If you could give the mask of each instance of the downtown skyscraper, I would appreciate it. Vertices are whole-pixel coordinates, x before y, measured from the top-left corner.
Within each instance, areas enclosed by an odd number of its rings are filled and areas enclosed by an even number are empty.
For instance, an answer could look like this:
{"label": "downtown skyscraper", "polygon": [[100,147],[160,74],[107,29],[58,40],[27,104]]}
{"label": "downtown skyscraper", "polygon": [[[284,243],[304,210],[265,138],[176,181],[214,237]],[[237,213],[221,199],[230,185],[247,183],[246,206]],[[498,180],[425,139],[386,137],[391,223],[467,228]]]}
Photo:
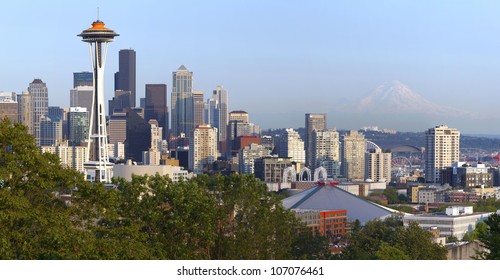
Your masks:
{"label": "downtown skyscraper", "polygon": [[145,102],[144,117],[146,121],[154,119],[158,121],[158,125],[163,128],[162,133],[162,139],[167,139],[168,132],[169,126],[167,100],[167,84],[146,84],[145,89]]}
{"label": "downtown skyscraper", "polygon": [[32,98],[33,122],[33,130],[35,138],[36,144],[40,146],[40,124],[42,117],[48,115],[48,89],[45,83],[40,79],[34,79],[32,83],[29,84],[28,91]]}
{"label": "downtown skyscraper", "polygon": [[326,114],[322,113],[317,114],[311,113],[307,113],[309,114],[305,114],[305,137],[304,142],[306,158],[306,166],[310,167],[314,165],[313,160],[313,155],[314,151],[312,149],[312,134],[314,130],[326,130],[327,128],[326,118]]}
{"label": "downtown skyscraper", "polygon": [[171,129],[172,137],[180,137],[182,132],[189,139],[194,129],[194,105],[192,89],[192,81],[193,73],[187,70],[185,66],[181,65],[176,72],[173,72],[171,103],[172,108],[171,119]]}
{"label": "downtown skyscraper", "polygon": [[207,100],[207,102],[205,105],[205,122],[209,124],[218,129],[219,133],[218,140],[220,142],[225,142],[227,135],[228,115],[228,95],[227,91],[222,86],[218,85],[214,91],[213,89],[213,94],[211,98]]}
{"label": "downtown skyscraper", "polygon": [[130,92],[130,107],[132,108],[136,107],[136,54],[135,50],[131,49],[123,49],[119,51],[119,72],[115,72],[115,90],[121,90]]}

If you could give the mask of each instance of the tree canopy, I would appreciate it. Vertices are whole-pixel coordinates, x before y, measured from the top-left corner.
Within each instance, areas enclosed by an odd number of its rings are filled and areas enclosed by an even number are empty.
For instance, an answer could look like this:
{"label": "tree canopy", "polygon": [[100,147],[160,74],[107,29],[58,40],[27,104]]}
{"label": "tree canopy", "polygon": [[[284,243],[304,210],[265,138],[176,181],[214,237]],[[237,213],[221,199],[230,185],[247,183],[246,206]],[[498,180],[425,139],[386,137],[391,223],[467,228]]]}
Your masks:
{"label": "tree canopy", "polygon": [[[244,175],[220,176],[213,177],[199,176],[192,179],[174,182],[166,176],[134,176],[130,183],[120,178],[113,182],[116,188],[107,190],[102,184],[90,184],[75,170],[62,167],[56,155],[40,153],[24,126],[3,119],[0,123],[0,259],[272,259],[311,258],[319,255],[318,251],[325,250],[325,244],[314,239],[292,213],[281,206],[279,197],[268,191],[266,186],[252,176]],[[63,201],[63,195],[71,196],[71,200]]]}

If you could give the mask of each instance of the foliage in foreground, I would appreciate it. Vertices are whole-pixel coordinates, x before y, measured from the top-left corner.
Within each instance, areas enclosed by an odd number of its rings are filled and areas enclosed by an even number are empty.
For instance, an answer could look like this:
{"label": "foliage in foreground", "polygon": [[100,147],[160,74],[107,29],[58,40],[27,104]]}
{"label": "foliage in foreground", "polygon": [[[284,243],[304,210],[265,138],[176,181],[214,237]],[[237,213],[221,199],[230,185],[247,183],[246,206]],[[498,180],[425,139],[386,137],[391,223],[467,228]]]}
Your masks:
{"label": "foliage in foreground", "polygon": [[388,218],[384,221],[378,220],[370,221],[363,227],[353,227],[351,242],[341,257],[344,259],[363,259],[368,260],[372,259],[391,260],[439,260],[446,259],[447,249],[440,245],[433,242],[431,238],[431,233],[421,228],[415,223],[411,223],[408,227],[404,227],[399,219],[395,218]]}
{"label": "foliage in foreground", "polygon": [[[106,190],[102,185],[85,183],[82,175],[71,169],[61,167],[57,156],[39,152],[32,138],[22,125],[3,120],[0,124],[0,259],[274,259],[311,258],[320,255],[325,249],[324,243],[319,243],[310,236],[293,214],[282,207],[277,196],[269,192],[265,186],[252,176],[208,177],[204,176],[173,183],[167,176],[135,176],[131,182],[120,180],[115,181],[116,189]],[[71,194],[73,198],[69,204],[63,202],[61,194]]]}

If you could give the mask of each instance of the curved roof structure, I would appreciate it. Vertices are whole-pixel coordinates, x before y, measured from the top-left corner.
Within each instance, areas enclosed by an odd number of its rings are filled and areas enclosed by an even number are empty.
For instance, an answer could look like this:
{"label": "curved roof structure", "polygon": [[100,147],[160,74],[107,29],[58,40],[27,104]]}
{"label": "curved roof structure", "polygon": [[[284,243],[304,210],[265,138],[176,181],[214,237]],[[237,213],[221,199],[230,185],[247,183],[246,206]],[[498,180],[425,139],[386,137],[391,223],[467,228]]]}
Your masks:
{"label": "curved roof structure", "polygon": [[415,146],[409,145],[401,145],[390,148],[390,149],[392,153],[403,152],[421,152],[421,149]]}
{"label": "curved roof structure", "polygon": [[371,220],[378,219],[384,219],[395,214],[399,213],[398,211],[373,203],[334,186],[321,186],[319,185],[312,188],[291,196],[281,201],[286,209],[306,209],[329,210],[347,210],[347,216],[349,220],[354,220],[358,219],[363,224]]}

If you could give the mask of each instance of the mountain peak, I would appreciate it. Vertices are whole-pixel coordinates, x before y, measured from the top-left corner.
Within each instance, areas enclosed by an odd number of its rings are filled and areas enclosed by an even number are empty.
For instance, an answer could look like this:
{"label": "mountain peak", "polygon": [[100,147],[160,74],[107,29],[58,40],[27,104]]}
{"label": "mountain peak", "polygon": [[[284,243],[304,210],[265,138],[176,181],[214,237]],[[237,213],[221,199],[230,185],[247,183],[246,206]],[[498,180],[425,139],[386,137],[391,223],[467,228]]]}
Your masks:
{"label": "mountain peak", "polygon": [[450,112],[450,109],[433,103],[412,90],[409,86],[397,80],[384,83],[375,88],[369,95],[361,100],[358,105],[358,109],[363,111],[388,112],[424,113],[425,114],[445,114]]}

